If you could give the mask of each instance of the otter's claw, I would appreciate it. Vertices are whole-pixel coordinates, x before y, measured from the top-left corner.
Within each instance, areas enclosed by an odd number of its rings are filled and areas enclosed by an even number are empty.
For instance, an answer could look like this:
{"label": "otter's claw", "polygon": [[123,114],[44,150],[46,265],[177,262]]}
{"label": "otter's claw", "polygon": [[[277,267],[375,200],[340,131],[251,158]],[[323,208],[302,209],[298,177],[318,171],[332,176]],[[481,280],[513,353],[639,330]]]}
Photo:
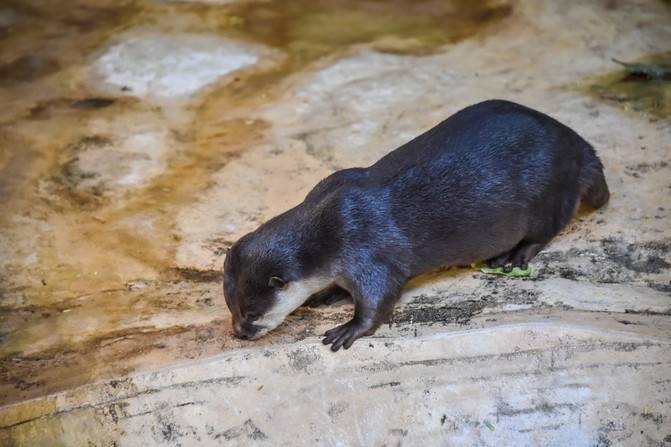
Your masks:
{"label": "otter's claw", "polygon": [[326,332],[323,341],[324,345],[332,344],[331,350],[335,352],[339,350],[341,346],[347,349],[359,338],[365,335],[369,335],[374,332],[374,329],[371,333],[370,328],[362,327],[361,322],[353,319],[345,324],[334,328]]}

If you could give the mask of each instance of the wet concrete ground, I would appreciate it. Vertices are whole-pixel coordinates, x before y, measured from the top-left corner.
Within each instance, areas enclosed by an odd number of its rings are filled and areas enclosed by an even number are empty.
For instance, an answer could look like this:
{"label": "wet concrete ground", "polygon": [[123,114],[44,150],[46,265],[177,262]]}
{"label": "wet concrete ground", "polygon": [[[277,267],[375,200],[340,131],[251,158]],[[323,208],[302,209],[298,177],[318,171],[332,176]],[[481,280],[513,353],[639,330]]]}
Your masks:
{"label": "wet concrete ground", "polygon": [[[367,445],[429,442],[450,445],[666,445],[671,443],[671,228],[671,160],[670,81],[633,77],[610,59],[671,65],[671,6],[662,1],[569,3],[519,1],[479,2],[201,2],[179,1],[105,2],[76,1],[67,9],[46,1],[3,2],[0,15],[0,289],[0,445],[192,445],[197,443]],[[613,196],[603,210],[580,213],[563,233],[534,260],[532,277],[508,279],[453,267],[412,280],[390,323],[348,351],[333,354],[320,344],[320,334],[351,316],[351,304],[297,311],[288,322],[266,338],[248,344],[233,338],[220,284],[224,252],[233,241],[265,220],[299,202],[318,180],[339,168],[367,165],[465,106],[490,97],[510,99],[541,110],[571,126],[594,145],[602,160]]]}

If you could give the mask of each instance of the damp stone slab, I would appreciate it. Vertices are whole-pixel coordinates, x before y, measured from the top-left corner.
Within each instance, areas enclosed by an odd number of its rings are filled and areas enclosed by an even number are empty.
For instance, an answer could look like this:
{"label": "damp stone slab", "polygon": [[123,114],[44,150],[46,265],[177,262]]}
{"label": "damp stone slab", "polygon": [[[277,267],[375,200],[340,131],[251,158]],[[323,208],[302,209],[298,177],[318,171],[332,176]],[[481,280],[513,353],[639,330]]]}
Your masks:
{"label": "damp stone slab", "polygon": [[526,446],[549,445],[662,445],[669,432],[665,419],[671,412],[668,381],[659,381],[660,372],[671,368],[671,341],[666,338],[643,337],[637,334],[575,325],[518,323],[476,330],[389,339],[373,337],[336,356],[314,341],[261,349],[243,349],[190,364],[89,386],[45,398],[45,407],[28,415],[21,411],[30,407],[21,403],[2,412],[2,425],[18,423],[0,436],[11,436],[22,445],[44,445],[57,432],[63,445],[184,445],[418,445],[507,445]]}

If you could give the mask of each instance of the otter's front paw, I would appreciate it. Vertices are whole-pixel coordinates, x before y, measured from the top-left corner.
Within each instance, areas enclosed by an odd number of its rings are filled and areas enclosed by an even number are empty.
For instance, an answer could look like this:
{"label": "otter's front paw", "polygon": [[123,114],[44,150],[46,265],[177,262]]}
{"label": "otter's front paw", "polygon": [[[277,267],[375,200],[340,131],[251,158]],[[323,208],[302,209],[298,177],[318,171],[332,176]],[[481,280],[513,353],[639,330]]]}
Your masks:
{"label": "otter's front paw", "polygon": [[375,332],[375,329],[359,320],[355,318],[345,324],[332,329],[326,332],[323,341],[324,345],[332,344],[331,350],[335,352],[339,350],[341,346],[347,349],[359,338],[366,335],[370,335]]}

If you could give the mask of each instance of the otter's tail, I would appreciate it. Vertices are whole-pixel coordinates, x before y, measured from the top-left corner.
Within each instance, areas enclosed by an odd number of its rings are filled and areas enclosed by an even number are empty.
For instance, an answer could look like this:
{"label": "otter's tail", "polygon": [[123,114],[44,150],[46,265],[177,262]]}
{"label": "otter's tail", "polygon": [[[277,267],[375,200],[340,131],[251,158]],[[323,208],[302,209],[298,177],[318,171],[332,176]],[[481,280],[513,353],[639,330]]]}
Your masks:
{"label": "otter's tail", "polygon": [[602,166],[599,160],[597,158],[595,166],[593,166],[586,178],[585,184],[581,198],[581,202],[593,208],[599,208],[609,201],[610,195],[609,189],[605,179]]}

